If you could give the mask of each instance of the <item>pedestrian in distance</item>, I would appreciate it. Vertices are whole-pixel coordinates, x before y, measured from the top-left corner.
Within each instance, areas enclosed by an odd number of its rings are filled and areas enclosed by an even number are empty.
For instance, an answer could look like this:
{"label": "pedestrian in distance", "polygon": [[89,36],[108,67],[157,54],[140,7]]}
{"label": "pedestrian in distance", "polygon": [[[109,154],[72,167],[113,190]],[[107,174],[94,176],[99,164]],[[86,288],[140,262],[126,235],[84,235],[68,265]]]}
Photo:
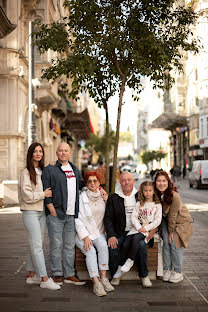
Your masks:
{"label": "pedestrian in distance", "polygon": [[[123,172],[120,177],[120,188],[117,188],[115,193],[109,195],[108,200],[106,205],[106,209],[104,219],[104,224],[107,235],[109,251],[109,265],[112,278],[117,270],[120,263],[121,249],[124,242],[127,234],[130,230],[132,226],[131,217],[132,212],[136,204],[136,200],[138,193],[134,185],[134,178],[130,172]],[[148,272],[146,264],[147,262],[147,250],[145,241],[140,239],[139,244],[139,249],[136,256],[135,263],[138,269],[139,275],[142,279],[148,276]],[[112,279],[111,284],[114,286],[118,286],[120,283],[121,276]],[[152,238],[156,230],[151,230],[148,238]]]}
{"label": "pedestrian in distance", "polygon": [[84,180],[87,187],[80,193],[80,205],[78,217],[75,220],[77,234],[76,239],[76,245],[86,257],[86,263],[89,275],[93,282],[93,292],[98,296],[105,296],[106,292],[113,291],[114,287],[110,283],[106,275],[106,273],[109,268],[108,264],[109,260],[108,248],[105,233],[103,221],[105,210],[105,203],[108,197],[107,193],[103,196],[102,196],[99,189],[100,183],[100,178],[96,171],[90,171],[85,173]]}
{"label": "pedestrian in distance", "polygon": [[104,189],[105,185],[105,179],[106,169],[103,165],[103,161],[101,159],[99,162],[99,166],[96,170],[96,171],[100,178],[100,184]]}
{"label": "pedestrian in distance", "polygon": [[[140,186],[139,191],[138,200],[133,210],[131,217],[132,227],[128,233],[124,242],[121,249],[121,257],[120,264],[117,271],[113,277],[116,278],[121,276],[121,274],[128,272],[134,264],[135,258],[140,246],[140,242],[142,239],[145,243],[149,243],[150,247],[153,247],[154,242],[154,238],[150,237],[150,231],[157,228],[160,224],[162,219],[162,207],[160,201],[155,192],[154,187],[154,183],[150,181],[144,181]],[[145,287],[151,287],[152,283],[147,275],[146,277],[142,278],[142,285]],[[147,259],[145,258],[144,264],[147,271]]]}
{"label": "pedestrian in distance", "polygon": [[69,160],[72,152],[70,146],[64,142],[58,145],[56,153],[58,159],[54,165],[50,164],[43,169],[42,178],[44,189],[51,188],[52,192],[52,197],[45,198],[45,204],[47,219],[46,219],[48,230],[50,245],[50,266],[54,282],[59,285],[63,285],[63,278],[65,283],[69,283],[77,285],[83,285],[86,283],[78,278],[75,273],[75,220],[78,216],[79,208],[79,190],[84,186],[84,182],[77,167],[72,164]]}
{"label": "pedestrian in distance", "polygon": [[43,242],[46,225],[46,217],[44,209],[44,198],[48,198],[52,196],[52,193],[50,187],[43,190],[41,178],[42,171],[44,167],[44,149],[40,143],[35,142],[30,145],[27,152],[27,163],[25,168],[19,178],[18,193],[19,201],[24,225],[28,235],[30,250],[27,262],[27,266],[28,274],[26,280],[26,284],[39,284],[41,288],[45,288],[53,290],[57,290],[61,288],[59,285],[55,284],[53,280],[49,278],[47,274],[43,250],[42,246]]}
{"label": "pedestrian in distance", "polygon": [[161,171],[156,174],[155,180],[155,186],[157,194],[161,202],[163,214],[162,221],[163,254],[163,281],[168,282],[177,283],[183,280],[182,265],[182,249],[188,247],[188,243],[189,239],[193,233],[192,226],[193,221],[191,217],[187,207],[182,203],[181,199],[176,187],[173,184],[168,175],[165,171]]}
{"label": "pedestrian in distance", "polygon": [[178,189],[180,187],[181,177],[181,170],[179,166],[174,166],[172,171],[173,181],[175,184]]}

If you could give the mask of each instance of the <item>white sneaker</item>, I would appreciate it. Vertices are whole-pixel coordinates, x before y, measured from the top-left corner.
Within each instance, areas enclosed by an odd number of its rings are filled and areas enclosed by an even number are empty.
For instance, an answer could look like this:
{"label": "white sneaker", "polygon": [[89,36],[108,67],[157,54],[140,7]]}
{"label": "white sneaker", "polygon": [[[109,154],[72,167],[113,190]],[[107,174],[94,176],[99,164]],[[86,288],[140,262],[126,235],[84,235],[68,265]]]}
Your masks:
{"label": "white sneaker", "polygon": [[113,278],[111,281],[111,285],[116,286],[118,286],[120,283],[120,278]]}
{"label": "white sneaker", "polygon": [[42,281],[40,285],[41,288],[46,288],[52,290],[57,290],[61,289],[60,285],[58,285],[58,284],[54,282],[52,278],[50,278],[45,282]]}
{"label": "white sneaker", "polygon": [[100,283],[102,282],[96,282],[98,283],[94,283],[93,286],[93,293],[98,296],[103,296],[107,295],[102,284]]}
{"label": "white sneaker", "polygon": [[118,268],[116,272],[113,276],[113,278],[121,278],[121,276],[122,276],[124,272],[121,271],[121,266],[118,266]]}
{"label": "white sneaker", "polygon": [[152,284],[148,276],[147,277],[141,278],[143,288],[144,287],[152,287]]}
{"label": "white sneaker", "polygon": [[163,273],[163,281],[168,282],[170,278],[171,275],[171,271],[169,270],[164,270]]}
{"label": "white sneaker", "polygon": [[35,274],[34,277],[27,277],[26,279],[26,283],[32,285],[32,284],[36,284],[40,285],[41,281],[41,278],[36,276]]}
{"label": "white sneaker", "polygon": [[184,278],[182,273],[178,272],[172,272],[170,277],[169,282],[176,283],[177,283],[183,280]]}
{"label": "white sneaker", "polygon": [[129,258],[128,258],[125,263],[120,269],[121,271],[125,273],[129,271],[134,264],[134,261]]}
{"label": "white sneaker", "polygon": [[114,288],[109,281],[108,278],[101,278],[100,281],[103,286],[105,291],[113,291],[114,289]]}

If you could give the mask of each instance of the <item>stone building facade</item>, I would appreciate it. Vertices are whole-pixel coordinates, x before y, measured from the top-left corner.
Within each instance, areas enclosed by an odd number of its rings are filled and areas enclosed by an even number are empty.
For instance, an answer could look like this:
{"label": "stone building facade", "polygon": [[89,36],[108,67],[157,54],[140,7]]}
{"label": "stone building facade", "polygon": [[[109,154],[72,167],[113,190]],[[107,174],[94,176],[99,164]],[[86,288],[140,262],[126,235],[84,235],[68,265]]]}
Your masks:
{"label": "stone building facade", "polygon": [[[65,97],[59,97],[58,92],[59,84],[63,82],[63,79],[52,85],[47,81],[41,79],[41,71],[49,66],[52,58],[56,57],[56,53],[49,51],[42,55],[38,53],[36,47],[32,48],[32,78],[30,74],[29,58],[31,50],[29,36],[31,22],[38,18],[44,23],[50,23],[61,19],[67,13],[65,8],[63,8],[63,0],[0,0],[0,102],[0,185],[4,187],[4,204],[17,204],[17,183],[20,172],[24,168],[27,149],[31,139],[42,143],[44,147],[46,156],[46,164],[51,160],[56,160],[56,148],[60,141],[65,141],[73,144],[73,150],[72,161],[80,167],[79,150],[80,148],[79,141],[88,137],[91,130],[89,115],[87,108],[88,104],[88,99],[86,99],[81,112],[79,108],[79,102],[74,102]],[[79,133],[77,133],[77,123],[80,122],[81,126]],[[28,101],[30,96],[32,97],[32,102]]]}

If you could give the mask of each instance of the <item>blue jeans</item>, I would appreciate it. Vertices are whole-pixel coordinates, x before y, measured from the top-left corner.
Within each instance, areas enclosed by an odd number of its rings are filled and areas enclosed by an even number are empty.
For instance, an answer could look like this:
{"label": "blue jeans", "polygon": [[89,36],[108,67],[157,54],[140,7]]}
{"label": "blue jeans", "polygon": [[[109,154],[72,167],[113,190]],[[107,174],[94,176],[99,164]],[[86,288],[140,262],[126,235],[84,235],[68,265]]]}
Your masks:
{"label": "blue jeans", "polygon": [[100,234],[100,235],[97,239],[93,240],[92,241],[93,247],[92,245],[88,251],[87,252],[84,248],[84,240],[80,240],[77,235],[76,238],[76,244],[77,246],[86,257],[86,264],[89,274],[90,278],[99,277],[99,275],[98,268],[100,271],[104,270],[108,270],[109,268],[108,264],[109,260],[108,248],[105,236],[104,234]]}
{"label": "blue jeans", "polygon": [[[138,247],[138,251],[136,255],[135,262],[136,267],[137,265],[139,275],[142,279],[148,275],[147,262],[147,251],[146,244],[144,240],[140,240]],[[110,259],[109,263],[111,275],[113,278],[113,276],[116,272],[118,267],[121,263],[121,259],[120,255],[122,246],[124,241],[126,237],[125,233],[124,235],[116,239],[119,241],[116,249],[109,248],[109,259]]]}
{"label": "blue jeans", "polygon": [[168,223],[167,218],[163,218],[162,221],[162,228],[163,248],[163,269],[166,270],[170,270],[174,269],[175,272],[182,272],[182,248],[180,248],[176,249],[174,240],[171,241],[171,244],[169,244],[168,239]]}
{"label": "blue jeans", "polygon": [[36,275],[42,277],[47,276],[44,255],[42,246],[43,242],[46,224],[46,219],[45,212],[33,211],[23,211],[22,216],[24,225],[28,233],[29,244],[30,248],[30,252],[28,256],[27,263],[27,270],[29,271],[36,272]]}
{"label": "blue jeans", "polygon": [[[48,231],[50,242],[50,261],[51,271],[54,276],[62,276],[67,277],[75,275],[74,260],[75,262],[75,223],[74,216],[66,215],[64,219],[58,218],[60,217],[48,215],[47,220]],[[64,267],[64,272],[62,271]]]}

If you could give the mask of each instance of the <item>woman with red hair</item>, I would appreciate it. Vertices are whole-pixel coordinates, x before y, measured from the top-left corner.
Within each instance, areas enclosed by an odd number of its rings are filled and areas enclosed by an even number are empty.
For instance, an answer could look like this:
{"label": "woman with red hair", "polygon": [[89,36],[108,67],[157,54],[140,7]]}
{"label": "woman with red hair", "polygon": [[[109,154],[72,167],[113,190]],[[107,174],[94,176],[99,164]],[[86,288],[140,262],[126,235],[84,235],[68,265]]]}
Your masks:
{"label": "woman with red hair", "polygon": [[98,296],[102,296],[106,295],[106,291],[111,291],[115,289],[110,283],[106,275],[106,271],[109,269],[108,264],[109,260],[107,243],[105,235],[103,220],[105,212],[105,203],[108,197],[106,192],[102,197],[99,190],[100,182],[100,177],[96,171],[89,171],[84,174],[84,179],[86,187],[80,195],[79,210],[79,214],[75,222],[77,234],[76,241],[77,248],[78,247],[86,257],[86,263],[89,274],[93,282],[93,292]]}
{"label": "woman with red hair", "polygon": [[162,222],[163,253],[163,281],[167,281],[177,283],[183,280],[182,267],[182,247],[187,248],[188,246],[188,241],[190,237],[193,233],[192,226],[192,219],[189,212],[187,207],[182,203],[180,196],[177,191],[177,188],[173,184],[168,175],[165,171],[159,171],[155,177],[155,185],[158,197],[161,199],[163,215]]}

